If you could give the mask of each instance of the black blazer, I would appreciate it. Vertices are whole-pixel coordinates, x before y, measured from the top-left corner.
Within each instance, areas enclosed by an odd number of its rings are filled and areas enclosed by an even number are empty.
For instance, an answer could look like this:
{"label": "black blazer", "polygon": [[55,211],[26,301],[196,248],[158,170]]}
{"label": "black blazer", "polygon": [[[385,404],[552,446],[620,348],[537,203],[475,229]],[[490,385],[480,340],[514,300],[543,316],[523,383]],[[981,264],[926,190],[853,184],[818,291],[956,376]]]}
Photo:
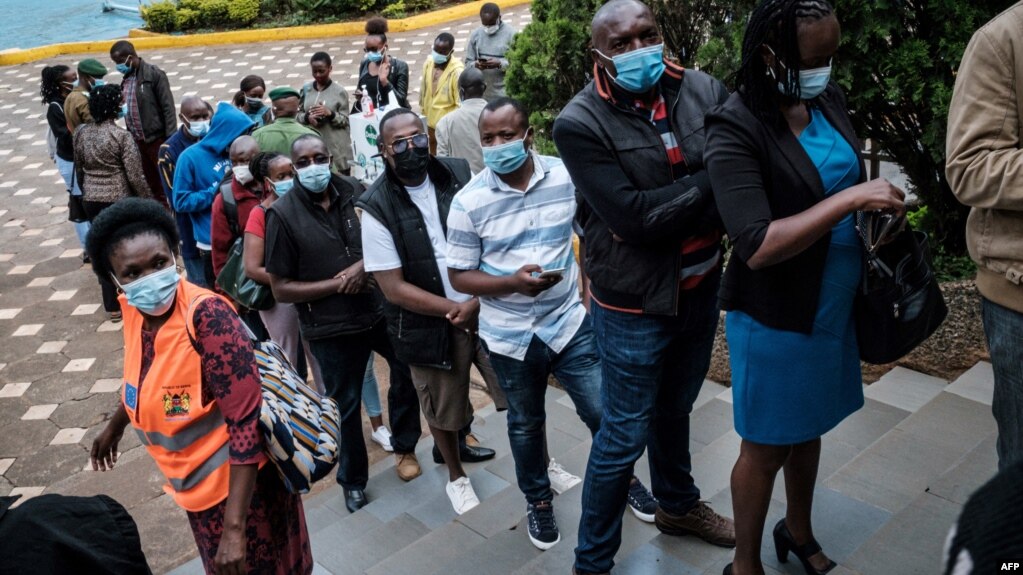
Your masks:
{"label": "black blazer", "polygon": [[[746,107],[738,93],[733,93],[725,103],[711,111],[706,118],[707,141],[705,159],[720,214],[733,245],[733,252],[725,272],[720,293],[722,309],[744,311],[759,322],[773,328],[804,333],[811,333],[817,309],[824,266],[830,240],[830,232],[792,259],[758,270],[751,270],[745,262],[762,246],[770,221],[799,214],[824,199],[824,189],[817,169],[783,119],[771,124],[761,121]],[[848,115],[845,96],[833,81],[822,95],[811,102],[858,153],[861,149]],[[860,183],[866,180],[865,164],[860,156]]]}

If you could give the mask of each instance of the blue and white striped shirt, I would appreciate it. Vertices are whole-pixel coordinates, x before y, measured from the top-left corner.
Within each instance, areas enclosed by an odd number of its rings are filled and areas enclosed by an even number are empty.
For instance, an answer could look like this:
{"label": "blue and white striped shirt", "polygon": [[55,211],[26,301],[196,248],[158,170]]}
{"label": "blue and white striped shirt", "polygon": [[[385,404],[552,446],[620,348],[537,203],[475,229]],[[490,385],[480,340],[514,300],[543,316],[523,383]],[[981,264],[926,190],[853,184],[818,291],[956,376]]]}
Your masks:
{"label": "blue and white striped shirt", "polygon": [[536,264],[545,269],[567,268],[563,280],[534,298],[520,294],[481,297],[480,334],[492,352],[522,361],[534,334],[556,353],[560,353],[582,325],[586,312],[578,292],[579,273],[572,246],[572,227],[576,210],[575,189],[568,173],[560,159],[531,154],[535,169],[525,192],[511,188],[487,168],[480,172],[455,196],[449,212],[446,260],[449,268],[460,270],[479,270],[495,276],[514,275],[523,265]]}

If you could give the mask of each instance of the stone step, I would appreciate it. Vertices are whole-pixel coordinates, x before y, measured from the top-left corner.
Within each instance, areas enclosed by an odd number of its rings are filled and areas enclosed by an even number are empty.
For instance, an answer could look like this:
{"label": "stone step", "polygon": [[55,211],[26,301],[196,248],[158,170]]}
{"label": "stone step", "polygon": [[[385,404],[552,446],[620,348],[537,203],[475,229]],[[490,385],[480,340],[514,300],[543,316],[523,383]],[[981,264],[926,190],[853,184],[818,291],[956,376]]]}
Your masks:
{"label": "stone step", "polygon": [[903,420],[824,481],[826,487],[897,514],[919,497],[931,483],[937,480],[964,457],[995,432],[995,425],[988,406],[950,392],[939,392],[936,396]]}

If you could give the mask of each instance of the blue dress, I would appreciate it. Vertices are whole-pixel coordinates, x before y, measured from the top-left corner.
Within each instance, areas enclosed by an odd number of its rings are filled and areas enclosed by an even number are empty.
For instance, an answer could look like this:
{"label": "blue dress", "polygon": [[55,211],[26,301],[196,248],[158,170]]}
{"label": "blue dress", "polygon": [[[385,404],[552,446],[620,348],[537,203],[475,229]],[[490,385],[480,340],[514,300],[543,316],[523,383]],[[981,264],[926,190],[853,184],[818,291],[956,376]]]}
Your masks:
{"label": "blue dress", "polygon": [[[820,437],[864,404],[858,348],[852,314],[855,291],[861,277],[862,254],[853,216],[849,214],[833,228],[824,270],[818,306],[811,335],[766,327],[742,311],[730,311],[726,318],[727,341],[729,345],[736,431],[744,439],[761,444],[784,445],[800,443]],[[810,123],[799,137],[800,143],[817,168],[827,196],[857,184],[860,173],[857,153],[818,109],[812,109]]]}

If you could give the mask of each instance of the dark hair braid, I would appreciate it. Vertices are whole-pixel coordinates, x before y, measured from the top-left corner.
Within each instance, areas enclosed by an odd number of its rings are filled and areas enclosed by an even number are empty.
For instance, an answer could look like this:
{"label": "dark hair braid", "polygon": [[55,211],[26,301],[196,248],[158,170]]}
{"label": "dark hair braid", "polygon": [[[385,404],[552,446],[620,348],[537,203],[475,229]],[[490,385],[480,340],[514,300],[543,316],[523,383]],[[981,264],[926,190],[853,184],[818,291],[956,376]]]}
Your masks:
{"label": "dark hair braid", "polygon": [[99,123],[108,120],[112,120],[117,118],[121,109],[122,93],[121,87],[116,84],[106,84],[91,91],[88,104],[90,113],[95,123]]}
{"label": "dark hair braid", "polygon": [[[757,6],[749,17],[742,46],[742,62],[735,75],[737,87],[746,105],[755,115],[765,120],[779,117],[777,104],[780,95],[776,85],[780,82],[788,94],[799,95],[799,75],[801,58],[798,43],[798,26],[801,19],[819,20],[833,14],[833,7],[825,0],[765,0]],[[777,59],[785,64],[787,73],[776,79],[771,77],[761,55],[761,47],[765,44],[770,46]]]}
{"label": "dark hair braid", "polygon": [[269,176],[269,166],[272,161],[282,155],[276,152],[260,152],[250,161],[249,168],[255,180],[260,183]]}
{"label": "dark hair braid", "polygon": [[70,68],[65,65],[55,65],[43,68],[41,75],[40,96],[41,94],[43,104],[48,104],[52,102],[59,102],[62,98],[62,88],[63,76]]}

